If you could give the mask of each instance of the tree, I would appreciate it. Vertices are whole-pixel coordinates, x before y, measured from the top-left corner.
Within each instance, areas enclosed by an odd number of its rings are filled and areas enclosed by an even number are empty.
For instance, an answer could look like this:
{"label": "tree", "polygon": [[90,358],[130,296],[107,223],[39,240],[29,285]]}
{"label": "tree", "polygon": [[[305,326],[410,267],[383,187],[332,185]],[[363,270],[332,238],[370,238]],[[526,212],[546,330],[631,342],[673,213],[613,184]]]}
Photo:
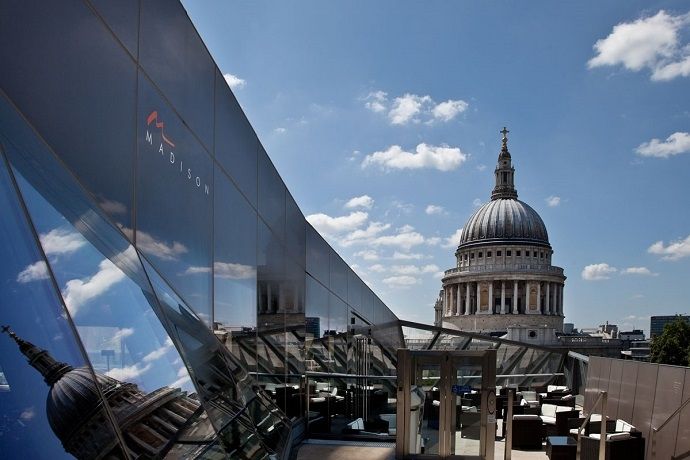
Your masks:
{"label": "tree", "polygon": [[660,336],[654,337],[651,344],[651,351],[650,358],[651,362],[684,366],[688,366],[690,357],[690,324],[683,318],[679,316],[676,320],[665,325],[663,332]]}

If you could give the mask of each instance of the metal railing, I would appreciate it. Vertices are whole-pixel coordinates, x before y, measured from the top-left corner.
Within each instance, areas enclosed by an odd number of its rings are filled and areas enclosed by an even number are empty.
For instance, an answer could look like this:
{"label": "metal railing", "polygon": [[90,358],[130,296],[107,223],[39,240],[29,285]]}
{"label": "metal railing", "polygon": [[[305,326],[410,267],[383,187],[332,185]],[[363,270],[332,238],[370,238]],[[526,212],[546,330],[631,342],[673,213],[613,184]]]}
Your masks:
{"label": "metal railing", "polygon": [[468,272],[472,273],[509,271],[512,272],[547,272],[562,275],[563,273],[563,268],[546,264],[487,264],[483,265],[473,265],[453,268],[451,269],[445,270],[444,275],[450,275],[456,273],[463,273]]}
{"label": "metal railing", "polygon": [[670,421],[674,417],[679,414],[684,407],[690,403],[690,398],[684,402],[658,427],[653,427],[651,434],[651,459],[654,460],[656,457],[656,444],[657,440],[656,439],[658,432],[666,426]]}
{"label": "metal railing", "polygon": [[[607,404],[607,391],[601,391],[597,399],[592,407],[592,412],[601,400],[601,423],[600,432],[599,455],[599,460],[605,460],[606,448],[606,435],[607,421],[608,417],[606,416]],[[592,415],[591,411],[578,429],[577,436],[577,444],[576,459],[581,460],[581,441],[582,433],[585,427],[590,421]]]}

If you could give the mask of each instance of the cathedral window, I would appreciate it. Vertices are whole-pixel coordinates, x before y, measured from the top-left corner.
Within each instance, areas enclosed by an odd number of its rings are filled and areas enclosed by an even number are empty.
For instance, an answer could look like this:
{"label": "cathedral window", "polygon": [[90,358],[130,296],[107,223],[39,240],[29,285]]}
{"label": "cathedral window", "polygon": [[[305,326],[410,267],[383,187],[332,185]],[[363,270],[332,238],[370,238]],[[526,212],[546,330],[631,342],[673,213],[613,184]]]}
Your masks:
{"label": "cathedral window", "polygon": [[521,256],[521,251],[519,250],[516,251],[516,256],[519,257]]}
{"label": "cathedral window", "polygon": [[497,257],[501,257],[502,253],[502,251],[497,251],[496,255]]}
{"label": "cathedral window", "polygon": [[491,251],[487,251],[487,258],[491,258],[492,257],[492,253]]}
{"label": "cathedral window", "polygon": [[483,252],[479,252],[478,254],[478,258],[482,258],[483,256]]}
{"label": "cathedral window", "polygon": [[510,257],[512,256],[512,252],[511,250],[507,250],[507,256]]}

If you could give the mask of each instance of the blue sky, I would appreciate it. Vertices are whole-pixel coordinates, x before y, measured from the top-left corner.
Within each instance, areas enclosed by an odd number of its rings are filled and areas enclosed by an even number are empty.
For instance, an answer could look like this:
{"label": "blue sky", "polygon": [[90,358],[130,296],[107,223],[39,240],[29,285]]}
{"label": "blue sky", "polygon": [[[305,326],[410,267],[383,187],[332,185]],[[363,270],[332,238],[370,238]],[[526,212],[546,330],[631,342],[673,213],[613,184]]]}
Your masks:
{"label": "blue sky", "polygon": [[690,8],[682,1],[474,2],[196,2],[184,1],[185,7],[302,211],[355,270],[401,318],[432,323],[432,306],[440,288],[440,271],[454,266],[455,235],[479,203],[488,201],[493,184],[493,170],[500,146],[500,128],[507,125],[519,196],[538,211],[547,225],[556,265],[563,266],[568,277],[565,292],[566,321],[588,328],[608,320],[625,328],[649,328],[649,315],[690,312],[687,296],[681,293],[690,276]]}

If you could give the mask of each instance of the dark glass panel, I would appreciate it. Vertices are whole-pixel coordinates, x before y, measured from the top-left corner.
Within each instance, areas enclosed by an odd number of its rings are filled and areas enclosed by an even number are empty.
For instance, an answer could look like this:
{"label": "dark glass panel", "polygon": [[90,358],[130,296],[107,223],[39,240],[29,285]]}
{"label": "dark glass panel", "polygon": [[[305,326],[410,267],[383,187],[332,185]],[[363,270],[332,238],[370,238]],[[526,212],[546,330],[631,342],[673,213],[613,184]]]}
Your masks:
{"label": "dark glass panel", "polygon": [[214,185],[214,295],[214,329],[218,337],[222,339],[233,353],[250,369],[255,370],[255,353],[249,351],[255,347],[257,312],[257,277],[256,268],[257,216],[255,211],[222,171],[216,167]]}
{"label": "dark glass panel", "polygon": [[257,254],[258,311],[258,328],[270,328],[284,327],[285,301],[283,284],[285,280],[285,259],[284,248],[280,241],[263,222],[259,220]]}
{"label": "dark glass panel", "polygon": [[130,229],[132,225],[133,180],[132,175],[135,144],[135,126],[132,119],[136,104],[136,66],[129,56],[96,16],[82,1],[49,2],[23,1],[3,2],[0,18],[0,62],[6,71],[0,72],[0,86],[83,184],[115,222]]}
{"label": "dark glass panel", "polygon": [[330,259],[330,290],[336,294],[342,299],[347,299],[348,297],[347,285],[348,277],[347,272],[349,268],[347,265],[333,249],[329,247]]}
{"label": "dark glass panel", "polygon": [[364,283],[362,290],[362,306],[361,310],[370,322],[376,323],[374,312],[374,295],[370,288]]}
{"label": "dark glass panel", "polygon": [[347,373],[347,335],[349,319],[349,311],[346,303],[331,292],[329,302],[329,330],[326,332],[330,339],[331,348],[332,372]]}
{"label": "dark glass panel", "polygon": [[329,329],[328,319],[329,301],[330,292],[311,276],[306,275],[305,318],[305,367],[307,371],[327,372],[329,367],[329,361],[327,347],[327,332]]}
{"label": "dark glass panel", "polygon": [[[109,450],[97,443],[80,422],[84,419],[98,424],[100,439],[115,443],[111,448],[111,454],[118,459],[123,457],[110,422],[102,411],[90,419],[77,408],[66,405],[46,404],[75,377],[95,391],[89,395],[93,407],[98,407],[100,400],[92,373],[80,350],[50,277],[46,262],[37,247],[32,233],[25,219],[0,150],[0,211],[3,217],[0,221],[0,237],[4,243],[0,247],[0,296],[2,303],[0,310],[0,324],[10,327],[0,337],[0,440],[0,450],[5,458],[57,459],[62,458],[87,458]],[[48,353],[30,365],[29,358],[11,337],[9,333],[16,333],[16,339],[38,348],[23,348],[26,354],[43,349]],[[47,384],[42,373],[55,367],[59,372],[54,385]],[[73,428],[84,434],[84,442],[70,442],[68,434]]]}
{"label": "dark glass panel", "polygon": [[259,143],[258,139],[245,115],[223,77],[216,70],[215,117],[215,158],[232,178],[235,183],[253,206],[257,207],[257,154]]}
{"label": "dark glass panel", "polygon": [[[304,373],[304,347],[305,325],[305,274],[302,267],[293,262],[291,259],[286,259],[286,280],[284,284],[285,312],[285,336],[286,340],[285,345],[286,364],[289,374],[293,374],[300,375]],[[299,380],[292,382],[289,379],[288,383],[299,383]]]}
{"label": "dark glass panel", "polygon": [[347,283],[348,293],[347,297],[349,305],[362,313],[367,317],[369,316],[366,311],[362,307],[362,289],[364,284],[354,272],[351,268],[348,267],[347,272]]}
{"label": "dark glass panel", "polygon": [[293,197],[288,192],[286,196],[286,248],[289,256],[303,268],[305,267],[306,247],[305,237],[306,227],[306,222],[304,216],[297,205]]}
{"label": "dark glass panel", "polygon": [[215,66],[206,48],[188,17],[181,3],[162,0],[147,0],[141,2],[139,62],[147,73],[170,101],[182,118],[208,149],[212,150],[213,134],[213,103]]}
{"label": "dark glass panel", "polygon": [[135,58],[137,58],[139,17],[139,0],[119,0],[115,2],[107,0],[90,0],[92,4],[118,38]]}
{"label": "dark glass panel", "polygon": [[330,283],[330,273],[329,264],[330,248],[326,242],[316,230],[311,225],[307,225],[306,230],[306,268],[308,273],[321,282],[324,286],[328,287]]}
{"label": "dark glass panel", "polygon": [[139,86],[139,126],[137,184],[137,248],[145,254],[153,265],[158,268],[191,307],[210,325],[211,319],[213,176],[212,160],[147,79],[141,74]]}
{"label": "dark glass panel", "polygon": [[280,239],[283,240],[285,236],[286,204],[286,188],[276,169],[261,145],[259,145],[258,172],[258,209],[259,213],[264,220]]}

